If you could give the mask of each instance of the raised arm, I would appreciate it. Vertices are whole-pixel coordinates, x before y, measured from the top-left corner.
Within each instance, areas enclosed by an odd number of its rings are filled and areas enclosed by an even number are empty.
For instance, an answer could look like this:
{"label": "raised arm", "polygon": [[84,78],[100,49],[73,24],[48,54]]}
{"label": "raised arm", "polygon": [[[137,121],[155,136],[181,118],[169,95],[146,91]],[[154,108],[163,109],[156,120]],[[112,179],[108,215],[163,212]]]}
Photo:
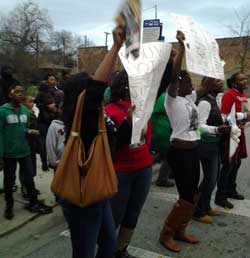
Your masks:
{"label": "raised arm", "polygon": [[110,78],[112,72],[117,58],[118,53],[122,45],[125,38],[124,28],[120,27],[118,27],[113,30],[113,38],[114,42],[112,47],[110,51],[108,52],[103,60],[97,69],[94,76],[94,80],[105,82],[108,82]]}
{"label": "raised arm", "polygon": [[184,57],[185,49],[184,43],[185,37],[184,33],[180,31],[177,31],[176,39],[178,40],[179,44],[179,48],[177,54],[174,59],[173,64],[172,74],[170,84],[168,88],[168,94],[172,97],[176,97],[178,94],[178,86],[179,88],[178,77],[179,75],[181,70],[183,57]]}

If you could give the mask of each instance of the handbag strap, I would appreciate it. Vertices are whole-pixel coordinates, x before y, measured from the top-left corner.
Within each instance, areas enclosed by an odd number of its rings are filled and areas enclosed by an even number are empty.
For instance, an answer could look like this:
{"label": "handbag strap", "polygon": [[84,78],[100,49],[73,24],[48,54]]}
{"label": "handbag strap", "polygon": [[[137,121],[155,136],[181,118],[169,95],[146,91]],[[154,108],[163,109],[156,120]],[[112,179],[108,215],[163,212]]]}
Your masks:
{"label": "handbag strap", "polygon": [[77,103],[75,111],[74,118],[71,129],[71,136],[75,137],[79,137],[81,127],[82,119],[83,107],[84,103],[85,89],[78,97]]}
{"label": "handbag strap", "polygon": [[107,132],[105,120],[104,113],[104,109],[103,105],[102,105],[99,112],[98,123],[98,132],[100,133]]}

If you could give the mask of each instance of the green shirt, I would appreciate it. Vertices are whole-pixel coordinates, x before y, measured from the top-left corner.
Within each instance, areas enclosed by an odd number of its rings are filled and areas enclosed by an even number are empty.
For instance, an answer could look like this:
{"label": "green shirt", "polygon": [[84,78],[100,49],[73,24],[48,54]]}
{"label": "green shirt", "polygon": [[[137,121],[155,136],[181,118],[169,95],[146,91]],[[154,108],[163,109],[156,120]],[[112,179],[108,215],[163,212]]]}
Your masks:
{"label": "green shirt", "polygon": [[172,133],[172,130],[169,119],[166,112],[164,102],[165,104],[166,92],[164,92],[158,99],[156,102],[151,118],[152,125],[153,129],[153,134],[155,138],[155,142],[158,148],[162,150],[166,150],[170,145],[170,137]]}
{"label": "green shirt", "polygon": [[28,142],[27,136],[29,123],[29,111],[25,106],[21,105],[18,111],[17,111],[8,103],[0,106],[0,164],[3,164],[3,158],[22,158],[30,155],[30,148]]}

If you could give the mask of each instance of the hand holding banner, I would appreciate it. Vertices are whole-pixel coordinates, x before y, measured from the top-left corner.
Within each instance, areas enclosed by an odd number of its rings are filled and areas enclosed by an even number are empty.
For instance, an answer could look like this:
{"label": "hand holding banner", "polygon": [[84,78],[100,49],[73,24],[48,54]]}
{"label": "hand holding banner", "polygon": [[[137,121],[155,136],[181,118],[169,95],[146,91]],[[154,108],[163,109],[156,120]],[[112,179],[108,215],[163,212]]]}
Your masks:
{"label": "hand holding banner", "polygon": [[186,16],[182,16],[174,14],[170,14],[176,24],[178,29],[182,31],[185,35],[186,40],[185,41],[186,59],[187,71],[204,76],[223,80],[225,79],[224,72],[224,61],[220,59],[219,53],[219,49],[218,45],[216,41],[206,29],[194,21],[192,17]]}
{"label": "hand holding banner", "polygon": [[140,0],[127,0],[122,6],[118,16],[115,19],[116,22],[118,26],[122,26],[125,27],[126,35],[125,45],[126,47],[126,54],[127,56],[131,53],[134,58],[136,58],[139,56],[140,44],[141,19],[141,4]]}

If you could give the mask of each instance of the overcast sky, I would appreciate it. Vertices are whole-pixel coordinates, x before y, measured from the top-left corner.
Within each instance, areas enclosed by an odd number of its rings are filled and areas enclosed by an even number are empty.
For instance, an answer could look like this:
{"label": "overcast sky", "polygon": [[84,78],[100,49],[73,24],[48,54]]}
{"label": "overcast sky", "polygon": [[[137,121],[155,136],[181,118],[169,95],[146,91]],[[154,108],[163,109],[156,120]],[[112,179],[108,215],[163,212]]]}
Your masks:
{"label": "overcast sky", "polygon": [[[243,8],[250,10],[250,0],[209,0],[205,1],[199,0],[159,0],[157,1],[149,0],[142,1],[143,19],[155,19],[155,11],[153,7],[157,4],[158,13],[158,17],[164,25],[163,34],[169,42],[174,39],[176,30],[169,17],[169,13],[173,12],[179,14],[191,16],[198,22],[208,29],[215,37],[224,37],[231,36],[227,25],[234,24],[235,20],[234,9],[238,10]],[[41,8],[47,9],[56,30],[65,29],[82,35],[86,35],[97,45],[104,45],[105,41],[105,31],[110,32],[114,26],[113,21],[119,7],[123,1],[121,0],[36,0]],[[22,2],[22,0],[0,0],[0,12],[4,14],[13,9],[16,4]],[[109,38],[109,44],[111,44],[111,38]]]}

